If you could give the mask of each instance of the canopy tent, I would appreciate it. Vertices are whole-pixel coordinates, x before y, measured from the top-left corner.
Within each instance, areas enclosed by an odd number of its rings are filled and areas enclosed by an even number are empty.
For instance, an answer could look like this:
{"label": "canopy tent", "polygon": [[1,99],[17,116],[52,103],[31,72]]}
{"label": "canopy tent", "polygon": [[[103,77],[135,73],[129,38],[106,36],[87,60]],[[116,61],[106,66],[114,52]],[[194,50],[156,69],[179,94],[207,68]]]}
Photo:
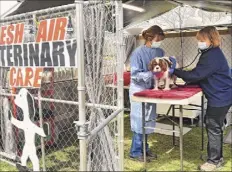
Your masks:
{"label": "canopy tent", "polygon": [[230,0],[198,0],[190,1],[176,0],[172,0],[168,2],[170,2],[181,5],[185,4],[190,6],[199,8],[207,11],[224,12],[232,12],[232,1]]}
{"label": "canopy tent", "polygon": [[188,5],[183,5],[185,6],[179,6],[157,17],[132,25],[130,25],[124,28],[125,32],[126,32],[132,35],[138,35],[143,30],[153,25],[159,25],[163,30],[168,31],[173,31],[182,29],[183,30],[194,30],[195,28],[199,29],[200,27],[209,26],[207,25],[222,26],[231,26],[232,21],[231,17],[231,13],[225,12],[211,12],[199,9]]}
{"label": "canopy tent", "polygon": [[14,11],[20,6],[22,2],[14,1],[0,1],[0,17],[3,18],[8,15]]}
{"label": "canopy tent", "polygon": [[[217,26],[217,29],[221,31],[220,34],[227,34],[231,32],[231,29],[227,29],[232,26],[231,16],[231,12],[216,11],[218,12],[212,11],[208,11],[198,8],[187,5],[182,5],[174,8],[149,20],[145,20],[141,22],[133,23],[129,25],[124,28],[125,35],[127,35],[124,39],[128,42],[132,42],[132,40],[136,39],[134,35],[138,36],[143,30],[153,25],[159,25],[166,33],[166,37],[173,38],[172,40],[177,40],[176,38],[186,36],[190,37],[196,35],[196,33],[199,29],[208,25],[212,25]],[[125,66],[125,70],[129,71],[129,61],[130,53],[136,45],[130,45],[125,44],[126,51],[125,62],[124,60]],[[139,35],[137,44],[143,43],[142,37]],[[173,41],[173,43],[180,43],[177,41],[177,42]]]}
{"label": "canopy tent", "polygon": [[[190,1],[168,0],[163,0],[165,1],[156,0],[150,1],[152,0],[122,0],[122,1],[124,5],[124,27],[130,25],[139,23],[143,21],[148,20],[155,17],[160,15],[180,5],[186,4],[199,8],[210,11],[225,12],[232,12],[231,4],[232,2],[230,1],[216,1],[212,0],[198,1]],[[39,0],[24,0],[17,10],[8,15],[10,16],[29,12],[58,6],[70,4],[75,2],[75,0],[47,0],[46,3],[41,3],[41,1]],[[135,8],[136,7],[142,9],[142,11]],[[130,6],[128,8],[128,5],[132,5]]]}

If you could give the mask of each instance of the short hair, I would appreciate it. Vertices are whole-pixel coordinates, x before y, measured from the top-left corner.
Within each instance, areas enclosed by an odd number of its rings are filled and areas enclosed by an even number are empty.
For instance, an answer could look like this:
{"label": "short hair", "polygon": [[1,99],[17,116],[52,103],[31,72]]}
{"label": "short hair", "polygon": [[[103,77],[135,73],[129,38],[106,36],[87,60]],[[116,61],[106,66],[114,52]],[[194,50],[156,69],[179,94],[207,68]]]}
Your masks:
{"label": "short hair", "polygon": [[162,28],[156,25],[154,25],[152,26],[146,30],[144,30],[142,34],[143,38],[147,41],[151,41],[153,40],[155,36],[159,36],[159,37],[161,40],[165,38],[165,36],[163,30],[161,29]]}
{"label": "short hair", "polygon": [[213,47],[217,47],[220,46],[221,42],[221,38],[219,33],[215,27],[213,26],[208,26],[206,27],[205,27],[199,31],[198,32],[196,36],[197,39],[203,39],[201,38],[205,39],[208,38],[210,40]]}

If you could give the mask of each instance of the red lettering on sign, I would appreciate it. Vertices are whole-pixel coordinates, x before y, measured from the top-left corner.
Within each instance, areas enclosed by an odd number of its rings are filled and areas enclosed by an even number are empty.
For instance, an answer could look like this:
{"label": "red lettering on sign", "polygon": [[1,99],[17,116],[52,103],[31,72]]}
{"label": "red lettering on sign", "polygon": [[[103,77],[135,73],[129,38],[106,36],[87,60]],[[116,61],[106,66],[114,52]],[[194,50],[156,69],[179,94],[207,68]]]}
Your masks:
{"label": "red lettering on sign", "polygon": [[18,23],[20,24],[13,25],[13,24],[8,26],[4,26],[0,27],[0,45],[2,45],[9,44],[7,45],[14,43],[14,44],[18,44],[22,43],[23,39],[24,29],[24,24],[22,23]]}
{"label": "red lettering on sign", "polygon": [[10,82],[9,82],[11,87],[30,87],[39,88],[41,85],[42,76],[43,68],[38,68],[34,69],[29,67],[25,68],[16,68],[12,67],[10,70]]}
{"label": "red lettering on sign", "polygon": [[58,18],[49,20],[45,20],[41,21],[39,25],[38,32],[36,39],[36,41],[37,43],[42,42],[55,41],[60,40],[64,40],[65,38],[66,29],[68,20],[64,17],[62,18]]}

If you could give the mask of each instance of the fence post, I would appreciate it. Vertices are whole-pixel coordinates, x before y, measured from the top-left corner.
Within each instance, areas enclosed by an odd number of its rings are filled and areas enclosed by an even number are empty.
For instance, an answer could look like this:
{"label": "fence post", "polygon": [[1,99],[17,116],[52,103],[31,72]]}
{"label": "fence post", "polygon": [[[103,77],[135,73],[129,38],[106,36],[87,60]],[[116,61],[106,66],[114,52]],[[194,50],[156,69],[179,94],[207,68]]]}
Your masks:
{"label": "fence post", "polygon": [[[43,127],[43,118],[42,109],[41,94],[41,89],[39,89],[38,92],[38,103],[39,111],[40,127],[44,128]],[[46,171],[45,160],[45,148],[44,139],[41,135],[41,142],[42,158],[42,165],[43,171]]]}
{"label": "fence post", "polygon": [[[123,74],[124,66],[123,62],[124,60],[123,58],[125,54],[124,50],[123,35],[123,15],[122,2],[121,0],[119,1],[115,1],[116,3],[116,26],[117,46],[117,86],[118,102],[117,102],[119,110],[120,109],[124,109],[124,87],[123,89],[124,83]],[[119,135],[118,139],[119,147],[119,171],[124,171],[124,111],[122,111],[118,116],[118,129]]]}
{"label": "fence post", "polygon": [[[77,51],[77,55],[76,55],[78,66],[78,91],[79,111],[79,124],[83,127],[80,127],[79,134],[85,135],[86,133],[86,128],[84,127],[86,123],[85,100],[85,80],[84,61],[84,38],[83,33],[84,35],[83,20],[83,0],[77,0],[75,1],[76,5],[76,31]],[[80,152],[80,171],[87,171],[87,143],[86,138],[84,138],[79,140]]]}

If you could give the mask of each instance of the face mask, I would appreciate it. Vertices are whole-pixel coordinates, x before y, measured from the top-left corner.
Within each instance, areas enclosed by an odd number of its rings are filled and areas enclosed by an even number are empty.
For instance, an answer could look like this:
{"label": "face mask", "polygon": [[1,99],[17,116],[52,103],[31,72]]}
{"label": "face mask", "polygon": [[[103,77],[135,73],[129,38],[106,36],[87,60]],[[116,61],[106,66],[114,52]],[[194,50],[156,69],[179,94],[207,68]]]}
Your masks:
{"label": "face mask", "polygon": [[153,40],[151,47],[152,48],[157,48],[161,46],[161,42],[163,41],[155,42]]}
{"label": "face mask", "polygon": [[210,47],[208,46],[207,46],[206,42],[198,42],[198,48],[202,50],[204,50]]}

